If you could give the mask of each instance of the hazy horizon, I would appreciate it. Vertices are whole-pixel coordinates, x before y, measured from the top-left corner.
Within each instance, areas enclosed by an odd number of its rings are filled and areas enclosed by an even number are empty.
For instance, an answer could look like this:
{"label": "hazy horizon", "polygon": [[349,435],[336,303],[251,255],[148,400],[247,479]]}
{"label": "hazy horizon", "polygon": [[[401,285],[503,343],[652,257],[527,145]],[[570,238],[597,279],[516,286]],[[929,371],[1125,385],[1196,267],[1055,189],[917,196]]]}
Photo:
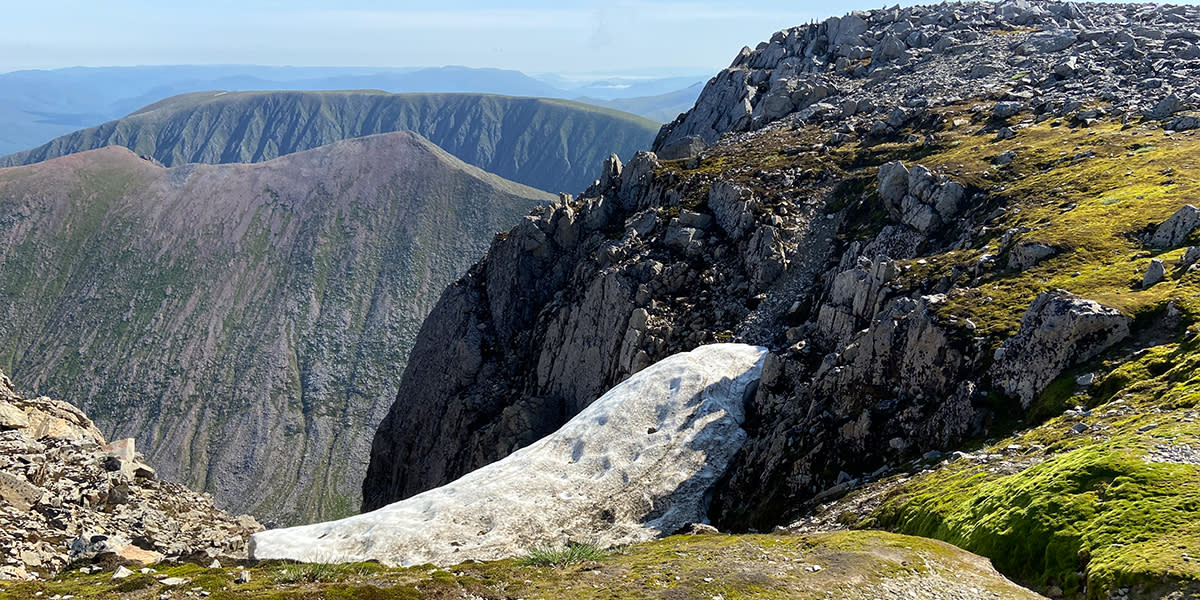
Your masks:
{"label": "hazy horizon", "polygon": [[746,7],[714,2],[594,2],[566,4],[537,0],[446,2],[434,6],[366,0],[348,0],[335,5],[315,0],[214,0],[198,5],[151,5],[133,0],[114,0],[103,4],[72,0],[62,2],[13,5],[0,26],[0,72],[86,67],[194,65],[229,65],[361,67],[438,67],[447,65],[518,70],[527,73],[578,74],[649,70],[668,75],[714,71],[726,66],[740,48],[767,39],[774,31],[868,6],[862,1],[839,5],[765,0]]}

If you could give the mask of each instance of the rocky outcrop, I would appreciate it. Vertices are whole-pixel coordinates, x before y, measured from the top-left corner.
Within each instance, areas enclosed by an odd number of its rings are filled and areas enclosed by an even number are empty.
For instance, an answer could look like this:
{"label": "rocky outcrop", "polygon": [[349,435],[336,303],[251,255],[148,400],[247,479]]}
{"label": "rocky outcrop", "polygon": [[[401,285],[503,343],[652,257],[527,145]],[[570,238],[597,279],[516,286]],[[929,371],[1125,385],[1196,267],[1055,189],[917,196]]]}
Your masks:
{"label": "rocky outcrop", "polygon": [[1006,341],[996,352],[995,362],[989,373],[995,385],[1006,393],[1019,398],[1024,406],[1028,406],[1041,391],[1066,368],[1089,359],[1127,337],[1132,320],[1117,310],[1083,298],[1079,298],[1061,290],[1041,293],[1024,313],[1018,333]]}
{"label": "rocky outcrop", "polygon": [[261,528],[251,516],[232,517],[214,506],[211,497],[156,479],[154,471],[135,450],[133,438],[108,443],[88,417],[73,405],[43,397],[28,399],[15,394],[7,377],[0,373],[0,413],[24,415],[23,419],[8,419],[0,427],[0,550],[5,564],[0,565],[0,579],[27,579],[52,576],[72,561],[111,557],[129,564],[148,564],[166,559],[200,555],[245,558],[245,539]]}
{"label": "rocky outcrop", "polygon": [[535,547],[565,545],[568,541],[606,547],[640,542],[676,532],[692,523],[705,523],[709,493],[746,437],[742,427],[745,400],[752,394],[760,376],[765,349],[735,344],[716,344],[675,355],[646,368],[595,400],[555,433],[447,485],[364,514],[337,521],[258,533],[250,539],[250,552],[253,559],[291,559],[314,562],[351,562],[375,560],[391,565],[435,564],[445,566],[471,560],[493,560],[521,555]]}
{"label": "rocky outcrop", "polygon": [[[1192,107],[1200,86],[1194,77],[1161,78],[1160,73],[1181,73],[1195,69],[1191,61],[1200,56],[1194,29],[1200,15],[1194,7],[1174,6],[1131,8],[1125,5],[1081,5],[1065,2],[966,3],[884,8],[854,13],[780,31],[754,49],[744,48],[729,66],[710,80],[693,108],[660,130],[653,148],[672,148],[695,136],[711,144],[726,133],[753,130],[779,119],[810,121],[876,112],[876,133],[894,134],[933,100],[977,96],[1012,85],[1013,80],[1028,79],[995,116],[1001,120],[1027,110],[1069,116],[1081,111],[1083,102],[1100,95],[1122,110],[1143,115],[1179,131],[1190,127],[1196,119],[1172,118],[1178,111]],[[1147,93],[1125,94],[1126,89],[1142,89]],[[1031,75],[1014,79],[1014,72]]]}
{"label": "rocky outcrop", "polygon": [[898,161],[881,165],[878,177],[880,197],[889,215],[895,220],[916,230],[925,235],[932,235],[945,224],[952,221],[962,211],[966,193],[965,187],[960,184],[935,175],[922,165],[916,165],[910,170]]}
{"label": "rocky outcrop", "polygon": [[465,164],[416,135],[406,132],[359,138],[253,165],[190,165],[166,170],[117,146],[0,172],[0,299],[0,356],[27,388],[76,402],[114,437],[134,437],[164,478],[212,493],[220,506],[282,525],[344,515],[357,505],[372,435],[389,407],[421,321],[441,291],[483,254],[494,235],[554,196],[491,175]]}
{"label": "rocky outcrop", "polygon": [[830,346],[836,345],[842,340],[848,340],[865,326],[880,310],[890,290],[887,285],[898,275],[895,262],[883,256],[873,260],[861,256],[856,266],[835,275],[829,288],[828,297],[818,310],[816,321],[816,336]]}
{"label": "rocky outcrop", "polygon": [[[899,297],[883,302],[863,329],[814,339],[837,345],[814,368],[805,350],[769,355],[758,393],[750,405],[750,420],[761,425],[750,429],[751,437],[715,498],[713,518],[729,528],[765,527],[814,500],[845,492],[864,478],[932,449],[944,448],[979,431],[986,411],[976,396],[982,353],[979,345],[954,324],[938,317],[934,310],[946,300],[943,296]],[[829,314],[844,305],[824,304],[818,314]],[[887,272],[890,261],[880,260],[871,268]],[[872,290],[873,282],[869,279],[859,290]],[[846,281],[845,271],[834,279]]]}

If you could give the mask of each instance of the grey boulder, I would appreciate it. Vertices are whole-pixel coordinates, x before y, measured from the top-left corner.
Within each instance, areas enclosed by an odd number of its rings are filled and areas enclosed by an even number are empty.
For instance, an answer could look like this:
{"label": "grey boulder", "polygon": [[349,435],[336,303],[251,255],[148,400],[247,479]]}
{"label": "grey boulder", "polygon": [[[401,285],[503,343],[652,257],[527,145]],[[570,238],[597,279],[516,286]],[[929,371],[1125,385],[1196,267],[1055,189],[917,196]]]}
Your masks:
{"label": "grey boulder", "polygon": [[1167,248],[1177,246],[1183,243],[1186,239],[1200,224],[1200,209],[1192,205],[1188,204],[1179,209],[1169,217],[1156,229],[1149,242],[1150,246],[1156,248]]}
{"label": "grey boulder", "polygon": [[1113,308],[1075,296],[1063,290],[1054,290],[1041,293],[1023,315],[1019,331],[1003,343],[989,372],[995,385],[1007,394],[1019,398],[1023,406],[1028,407],[1037,395],[1067,367],[1084,362],[1127,337],[1132,319]]}

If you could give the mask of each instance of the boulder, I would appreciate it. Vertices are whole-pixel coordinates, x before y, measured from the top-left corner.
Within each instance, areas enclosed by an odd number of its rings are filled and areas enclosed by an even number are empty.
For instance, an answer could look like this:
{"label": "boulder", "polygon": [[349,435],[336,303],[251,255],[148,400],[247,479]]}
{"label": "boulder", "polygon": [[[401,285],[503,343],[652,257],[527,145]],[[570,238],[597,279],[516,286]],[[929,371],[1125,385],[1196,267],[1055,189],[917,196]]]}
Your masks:
{"label": "boulder", "polygon": [[707,204],[715,219],[718,226],[734,239],[739,239],[745,235],[755,222],[753,211],[757,204],[753,194],[749,188],[727,181],[719,180],[713,184],[707,198]]}
{"label": "boulder", "polygon": [[1062,290],[1054,290],[1041,293],[1026,310],[1017,333],[1003,343],[989,372],[995,385],[1004,392],[1020,399],[1023,406],[1028,407],[1036,396],[1067,367],[1084,362],[1129,336],[1131,319],[1116,309],[1102,305],[1094,301],[1080,298]]}
{"label": "boulder", "polygon": [[999,119],[1005,119],[1019,114],[1022,109],[1021,103],[1017,102],[999,102],[994,105],[992,113],[993,117]]}
{"label": "boulder", "polygon": [[1150,246],[1156,248],[1165,248],[1177,246],[1183,243],[1186,239],[1200,224],[1200,209],[1188,203],[1179,209],[1169,217],[1156,229],[1149,242]]}
{"label": "boulder", "polygon": [[1177,117],[1170,121],[1166,127],[1167,129],[1177,131],[1186,131],[1200,128],[1200,118],[1192,115],[1187,115],[1183,116]]}
{"label": "boulder", "polygon": [[659,149],[656,154],[660,160],[668,161],[685,159],[695,157],[709,146],[704,139],[696,135],[688,135],[667,147]]}
{"label": "boulder", "polygon": [[90,419],[76,407],[68,403],[44,397],[24,400],[25,411],[29,418],[29,425],[25,434],[33,439],[50,439],[66,441],[84,441],[99,445],[105,443],[103,436]]}
{"label": "boulder", "polygon": [[39,501],[45,491],[24,479],[0,470],[0,500],[19,511],[27,511]]}
{"label": "boulder", "polygon": [[674,532],[689,524],[706,522],[707,496],[747,436],[741,428],[745,402],[757,385],[766,349],[738,344],[715,344],[672,356],[651,366],[610,390],[552,435],[449,484],[367,513],[336,521],[262,532],[251,537],[250,552],[254,560],[275,559],[328,562],[376,560],[389,565],[454,564],[469,560],[491,560],[520,555],[531,548],[577,541],[604,546],[641,542]]}
{"label": "boulder", "polygon": [[671,220],[664,238],[664,245],[678,252],[685,252],[688,247],[698,235],[702,235],[695,228],[682,226],[678,218]]}
{"label": "boulder", "polygon": [[881,166],[877,177],[880,198],[888,208],[898,207],[908,192],[909,171],[901,161],[892,161]]}
{"label": "boulder", "polygon": [[1145,112],[1145,116],[1152,119],[1160,120],[1168,118],[1183,108],[1182,100],[1174,93],[1162,98],[1153,108]]}
{"label": "boulder", "polygon": [[1053,29],[1034,33],[1024,43],[1020,44],[1016,50],[1019,54],[1037,55],[1062,51],[1075,44],[1077,37],[1076,31],[1068,29]]}

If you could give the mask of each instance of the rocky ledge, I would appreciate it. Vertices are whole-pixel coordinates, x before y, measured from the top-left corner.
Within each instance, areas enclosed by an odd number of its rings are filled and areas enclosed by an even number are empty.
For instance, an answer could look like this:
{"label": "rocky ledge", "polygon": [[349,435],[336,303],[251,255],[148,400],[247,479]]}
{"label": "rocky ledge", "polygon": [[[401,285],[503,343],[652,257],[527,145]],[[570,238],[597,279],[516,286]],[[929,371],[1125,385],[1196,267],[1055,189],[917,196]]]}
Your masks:
{"label": "rocky ledge", "polygon": [[131,437],[109,443],[86,415],[70,404],[44,397],[29,399],[16,395],[10,380],[0,372],[0,553],[3,557],[0,579],[20,580],[50,577],[76,561],[142,565],[183,558],[245,558],[246,537],[263,528],[250,516],[233,517],[215,507],[210,496],[156,478],[155,470],[143,463]]}

